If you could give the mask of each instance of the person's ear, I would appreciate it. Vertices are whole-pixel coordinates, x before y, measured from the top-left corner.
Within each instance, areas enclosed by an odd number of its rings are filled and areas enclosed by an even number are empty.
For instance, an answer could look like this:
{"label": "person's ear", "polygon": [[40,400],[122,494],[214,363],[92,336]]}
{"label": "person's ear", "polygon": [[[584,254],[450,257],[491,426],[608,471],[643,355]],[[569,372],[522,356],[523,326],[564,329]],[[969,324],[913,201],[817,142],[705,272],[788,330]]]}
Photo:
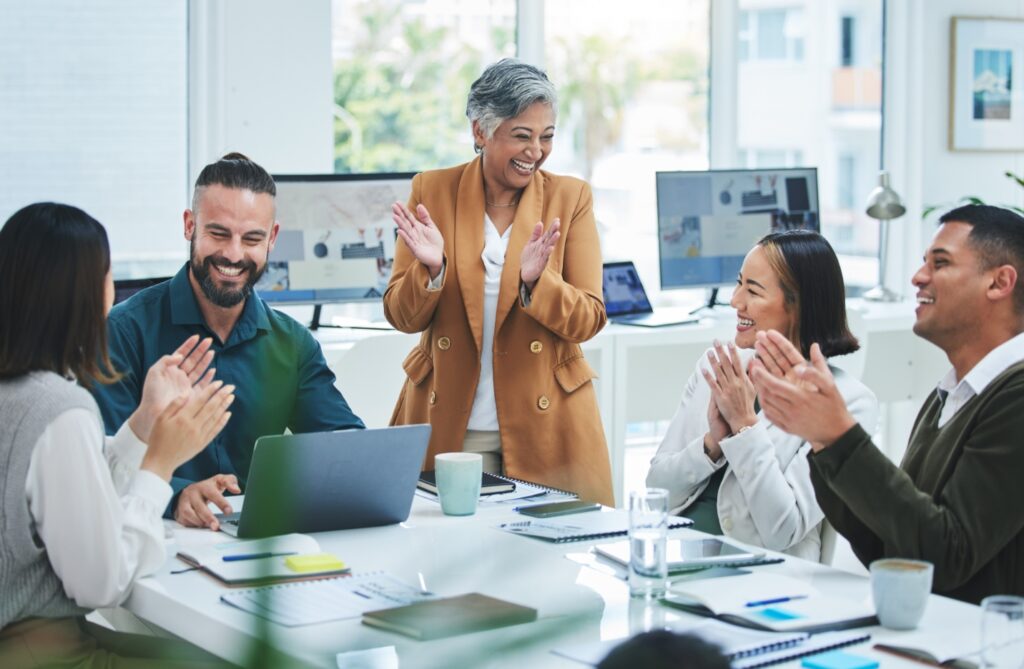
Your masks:
{"label": "person's ear", "polygon": [[190,209],[186,209],[183,214],[184,232],[184,238],[188,241],[192,241],[195,233],[196,222],[193,211]]}
{"label": "person's ear", "polygon": [[1014,291],[1018,278],[1016,269],[1011,265],[1001,265],[992,270],[990,285],[986,292],[987,297],[993,301],[1004,299],[1012,299]]}
{"label": "person's ear", "polygon": [[280,227],[279,221],[275,220],[271,229],[268,242],[268,253],[273,250],[279,233]]}
{"label": "person's ear", "polygon": [[482,150],[486,142],[486,136],[478,120],[474,120],[472,123],[472,131],[474,146],[478,152]]}

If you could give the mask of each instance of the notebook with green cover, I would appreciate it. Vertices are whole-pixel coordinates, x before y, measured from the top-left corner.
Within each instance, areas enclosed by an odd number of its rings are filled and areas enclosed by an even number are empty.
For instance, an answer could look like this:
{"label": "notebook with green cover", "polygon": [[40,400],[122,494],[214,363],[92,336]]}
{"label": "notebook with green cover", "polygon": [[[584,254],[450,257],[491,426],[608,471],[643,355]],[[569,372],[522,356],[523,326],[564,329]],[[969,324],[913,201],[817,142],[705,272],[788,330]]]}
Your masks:
{"label": "notebook with green cover", "polygon": [[537,609],[476,593],[470,593],[464,595],[416,603],[399,607],[367,612],[363,614],[363,624],[399,633],[420,640],[427,640],[531,622],[537,619]]}

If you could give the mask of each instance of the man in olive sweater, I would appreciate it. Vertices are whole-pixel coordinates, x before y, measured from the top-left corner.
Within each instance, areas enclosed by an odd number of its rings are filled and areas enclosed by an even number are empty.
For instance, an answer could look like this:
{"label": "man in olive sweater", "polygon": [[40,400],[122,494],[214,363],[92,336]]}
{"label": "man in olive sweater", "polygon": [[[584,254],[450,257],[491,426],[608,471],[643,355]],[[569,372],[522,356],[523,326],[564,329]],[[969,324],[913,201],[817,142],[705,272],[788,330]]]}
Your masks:
{"label": "man in olive sweater", "polygon": [[899,468],[889,461],[848,413],[819,351],[813,350],[810,364],[778,333],[759,334],[758,359],[751,371],[765,415],[776,425],[811,442],[811,477],[819,504],[832,525],[848,540],[863,564],[885,556],[927,560],[935,565],[933,589],[936,593],[974,603],[991,594],[1024,594],[1024,334],[1024,218],[1010,211],[985,205],[968,205],[946,213],[913,281],[918,293],[914,333],[943,349],[954,367],[928,397],[915,422],[906,454]]}

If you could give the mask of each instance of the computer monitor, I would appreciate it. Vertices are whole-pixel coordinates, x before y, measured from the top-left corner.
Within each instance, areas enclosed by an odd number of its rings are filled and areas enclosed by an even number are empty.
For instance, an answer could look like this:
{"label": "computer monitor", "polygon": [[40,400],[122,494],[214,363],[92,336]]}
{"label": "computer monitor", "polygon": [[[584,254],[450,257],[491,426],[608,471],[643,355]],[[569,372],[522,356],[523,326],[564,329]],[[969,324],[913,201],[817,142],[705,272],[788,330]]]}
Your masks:
{"label": "computer monitor", "polygon": [[270,253],[266,271],[256,285],[256,290],[267,302],[317,305],[329,302],[380,299],[389,279],[395,251],[396,229],[391,217],[391,204],[396,201],[406,203],[410,197],[412,173],[348,175],[325,174],[309,175],[274,175],[277,186],[276,211],[280,227],[274,250]]}
{"label": "computer monitor", "polygon": [[656,178],[660,278],[662,289],[702,287],[715,287],[734,283],[745,256],[757,241],[770,232],[793,229],[820,230],[816,168],[811,168],[762,169],[657,172]]}
{"label": "computer monitor", "polygon": [[171,277],[151,277],[153,278],[131,279],[120,279],[114,281],[115,292],[114,301],[114,305],[126,300],[136,293],[151,286],[170,280]]}

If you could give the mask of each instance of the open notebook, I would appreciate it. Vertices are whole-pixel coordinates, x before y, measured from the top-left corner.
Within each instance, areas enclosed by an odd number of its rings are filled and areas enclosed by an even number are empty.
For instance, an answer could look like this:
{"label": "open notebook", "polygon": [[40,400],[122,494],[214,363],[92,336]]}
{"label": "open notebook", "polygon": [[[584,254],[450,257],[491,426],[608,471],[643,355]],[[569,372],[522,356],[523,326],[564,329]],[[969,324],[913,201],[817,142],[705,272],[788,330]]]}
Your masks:
{"label": "open notebook", "polygon": [[804,581],[772,573],[750,573],[732,577],[671,582],[664,603],[697,614],[716,617],[730,623],[763,630],[817,632],[869,626],[877,623],[873,608],[868,602],[851,600],[824,596]]}
{"label": "open notebook", "polygon": [[348,573],[349,569],[338,559],[326,561],[319,567],[297,569],[289,564],[289,558],[293,556],[310,556],[320,554],[320,546],[312,536],[294,533],[261,539],[223,542],[211,545],[179,546],[176,556],[183,562],[212,576],[230,586],[240,586],[327,577]]}
{"label": "open notebook", "polygon": [[[532,537],[558,543],[570,542],[627,535],[629,527],[629,514],[624,511],[605,508],[596,513],[576,514],[564,517],[524,520],[499,524],[496,528],[515,534]],[[691,525],[693,521],[682,517],[670,517],[669,522],[669,529],[681,528]]]}
{"label": "open notebook", "polygon": [[[673,627],[673,631],[694,635],[720,648],[730,658],[732,669],[751,669],[787,661],[870,640],[870,634],[854,632],[831,632],[812,636],[805,633],[775,633],[741,628],[714,619],[702,621],[694,625],[687,623]],[[586,665],[595,666],[616,646],[626,639],[621,638],[612,640],[573,645],[553,650],[554,654]]]}

